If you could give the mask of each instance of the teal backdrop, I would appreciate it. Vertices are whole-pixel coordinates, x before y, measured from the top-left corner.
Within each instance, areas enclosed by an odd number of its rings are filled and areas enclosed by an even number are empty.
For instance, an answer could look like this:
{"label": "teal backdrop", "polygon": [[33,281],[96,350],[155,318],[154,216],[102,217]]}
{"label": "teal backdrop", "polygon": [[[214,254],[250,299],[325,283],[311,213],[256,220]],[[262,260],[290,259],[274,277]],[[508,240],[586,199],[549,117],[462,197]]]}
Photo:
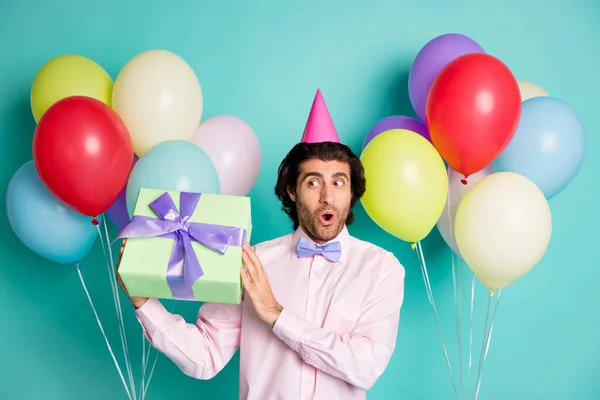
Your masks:
{"label": "teal backdrop", "polygon": [[[558,1],[508,0],[501,2],[467,1],[381,1],[334,0],[293,2],[269,1],[114,1],[90,2],[70,0],[47,2],[26,0],[1,2],[0,17],[0,206],[5,210],[5,191],[13,173],[32,157],[31,144],[35,126],[29,104],[29,92],[34,75],[44,62],[64,52],[85,55],[103,65],[114,79],[128,59],[145,50],[163,47],[180,55],[194,68],[203,88],[205,105],[203,119],[220,114],[233,114],[247,121],[256,131],[264,154],[260,177],[251,193],[256,242],[288,233],[291,227],[273,193],[277,165],[288,150],[300,139],[316,89],[320,86],[342,140],[358,152],[370,127],[380,118],[394,114],[414,115],[408,101],[407,80],[409,67],[421,46],[438,34],[458,32],[471,36],[510,67],[518,79],[532,81],[568,103],[579,113],[588,133],[587,156],[580,174],[565,191],[550,201],[553,217],[553,238],[543,261],[530,273],[503,292],[484,371],[480,400],[593,399],[600,398],[600,296],[599,215],[600,194],[597,189],[600,154],[598,101],[600,53],[600,7],[595,0]],[[0,399],[125,399],[125,394],[74,268],[51,263],[30,251],[13,235],[4,210],[0,215]],[[406,293],[396,350],[387,370],[367,396],[371,399],[449,399],[454,398],[434,320],[415,256],[409,245],[381,231],[358,205],[356,223],[349,228],[352,234],[394,251],[407,270]],[[166,357],[159,358],[147,399],[237,399],[239,359],[237,355],[223,371],[209,382],[186,377]],[[440,321],[457,377],[456,314],[452,284],[450,251],[435,228],[424,244]],[[122,356],[107,272],[98,241],[83,264],[83,273],[118,358]],[[138,374],[141,358],[141,330],[130,307],[124,309],[134,372]],[[480,286],[476,287],[474,351],[479,354],[487,292]],[[198,304],[176,304],[174,309],[193,322]],[[463,269],[463,315],[468,316],[468,270]],[[465,321],[464,348],[469,340]],[[472,370],[468,387],[475,381]]]}

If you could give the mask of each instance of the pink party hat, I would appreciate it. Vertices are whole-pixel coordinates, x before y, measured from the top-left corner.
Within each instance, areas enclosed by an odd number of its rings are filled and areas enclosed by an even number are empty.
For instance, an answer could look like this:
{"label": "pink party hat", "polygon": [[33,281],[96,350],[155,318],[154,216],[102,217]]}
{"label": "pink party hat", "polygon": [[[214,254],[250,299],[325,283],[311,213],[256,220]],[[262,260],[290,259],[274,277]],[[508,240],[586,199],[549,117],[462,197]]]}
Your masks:
{"label": "pink party hat", "polygon": [[314,100],[311,109],[305,128],[302,138],[302,142],[308,143],[325,142],[340,142],[339,138],[323,97],[320,89],[318,89]]}

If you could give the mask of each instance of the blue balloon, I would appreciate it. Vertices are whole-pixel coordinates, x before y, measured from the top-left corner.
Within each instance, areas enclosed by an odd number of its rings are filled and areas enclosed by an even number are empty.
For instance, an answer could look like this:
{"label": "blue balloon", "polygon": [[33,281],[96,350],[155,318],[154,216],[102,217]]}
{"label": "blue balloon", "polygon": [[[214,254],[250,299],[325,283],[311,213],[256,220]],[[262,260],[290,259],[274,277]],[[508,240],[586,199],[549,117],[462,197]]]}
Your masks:
{"label": "blue balloon", "polygon": [[80,214],[55,197],[47,188],[40,178],[33,161],[29,161],[20,167],[13,176],[9,184],[6,195],[7,211],[10,224],[17,237],[28,247],[38,254],[52,261],[63,264],[73,264],[82,260],[91,249],[98,235],[97,228],[93,225],[90,217]]}
{"label": "blue balloon", "polygon": [[544,96],[531,98],[523,102],[521,116],[517,130],[512,140],[505,150],[495,159],[492,166],[495,172],[514,172],[529,178],[541,189],[547,199],[552,198],[564,189],[576,176],[584,160],[586,148],[586,137],[583,125],[578,117],[571,107],[561,100],[551,97]]}
{"label": "blue balloon", "polygon": [[211,159],[200,147],[191,142],[180,140],[170,140],[159,143],[139,158],[132,170],[128,181],[126,193],[126,203],[129,216],[133,216],[133,212],[140,188],[217,194],[220,193],[220,185],[217,171]]}

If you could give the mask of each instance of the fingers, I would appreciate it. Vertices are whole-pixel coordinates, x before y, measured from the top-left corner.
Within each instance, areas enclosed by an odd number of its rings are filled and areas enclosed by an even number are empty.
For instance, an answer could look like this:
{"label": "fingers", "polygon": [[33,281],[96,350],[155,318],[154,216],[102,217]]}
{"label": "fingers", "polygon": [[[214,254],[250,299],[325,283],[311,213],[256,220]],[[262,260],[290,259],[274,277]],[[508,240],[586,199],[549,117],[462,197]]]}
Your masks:
{"label": "fingers", "polygon": [[244,250],[248,256],[253,265],[256,272],[257,278],[261,279],[266,276],[265,275],[264,270],[260,261],[260,260],[250,245],[246,243],[244,246]]}
{"label": "fingers", "polygon": [[243,262],[246,268],[247,275],[249,276],[250,281],[254,283],[259,281],[255,265],[252,262],[249,256],[246,251],[247,250],[243,250],[242,255]]}
{"label": "fingers", "polygon": [[251,283],[247,273],[244,269],[245,268],[240,268],[240,275],[242,280],[243,286],[247,291],[251,290]]}
{"label": "fingers", "polygon": [[118,271],[120,264],[124,251],[126,243],[126,239],[123,239],[122,244],[121,246],[119,255],[116,266],[116,270]]}

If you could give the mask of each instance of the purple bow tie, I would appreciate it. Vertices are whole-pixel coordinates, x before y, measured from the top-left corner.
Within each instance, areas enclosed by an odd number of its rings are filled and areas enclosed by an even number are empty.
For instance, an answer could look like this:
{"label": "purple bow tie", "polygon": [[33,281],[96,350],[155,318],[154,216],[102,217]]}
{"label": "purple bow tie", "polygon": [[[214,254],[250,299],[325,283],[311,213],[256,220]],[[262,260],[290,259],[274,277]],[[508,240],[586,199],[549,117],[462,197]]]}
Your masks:
{"label": "purple bow tie", "polygon": [[311,241],[301,237],[297,245],[297,253],[300,258],[304,257],[311,256],[315,254],[319,254],[323,256],[331,262],[335,262],[339,261],[341,254],[341,243],[338,241],[329,243],[323,246],[317,245]]}

